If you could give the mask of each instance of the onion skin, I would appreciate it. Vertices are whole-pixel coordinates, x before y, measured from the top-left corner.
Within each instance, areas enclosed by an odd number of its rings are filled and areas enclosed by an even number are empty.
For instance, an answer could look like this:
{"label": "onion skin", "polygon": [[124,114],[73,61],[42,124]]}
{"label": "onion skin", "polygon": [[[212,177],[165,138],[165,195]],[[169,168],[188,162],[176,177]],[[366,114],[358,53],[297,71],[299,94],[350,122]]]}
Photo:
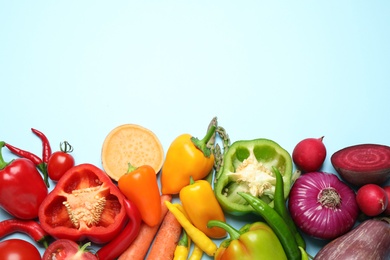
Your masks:
{"label": "onion skin", "polygon": [[334,153],[331,157],[331,163],[339,175],[347,182],[357,187],[359,187],[371,183],[380,185],[387,181],[390,177],[390,147],[385,145],[373,144],[361,144],[357,145],[346,147]]}
{"label": "onion skin", "polygon": [[326,245],[320,250],[314,258],[314,260],[327,260],[332,259],[355,260],[363,259],[378,260],[382,260],[389,259],[390,255],[390,224],[384,221],[371,219],[365,221],[349,232],[337,238]]}
{"label": "onion skin", "polygon": [[[330,240],[342,235],[352,229],[358,217],[359,209],[356,200],[355,192],[346,184],[339,179],[335,174],[320,172],[311,172],[300,176],[295,182],[290,192],[288,204],[291,216],[296,225],[305,233],[313,237],[321,239]],[[338,198],[329,202],[323,198]],[[329,195],[323,196],[327,191]]]}

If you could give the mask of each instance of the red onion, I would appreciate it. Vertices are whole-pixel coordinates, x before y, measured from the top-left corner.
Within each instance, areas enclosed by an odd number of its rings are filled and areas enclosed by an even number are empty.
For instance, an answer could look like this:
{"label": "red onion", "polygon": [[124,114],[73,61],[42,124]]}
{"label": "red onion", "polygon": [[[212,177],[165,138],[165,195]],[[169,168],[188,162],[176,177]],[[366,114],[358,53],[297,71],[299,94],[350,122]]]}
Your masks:
{"label": "red onion", "polygon": [[311,172],[302,175],[298,178],[292,187],[290,192],[288,204],[292,219],[299,228],[305,233],[311,236],[322,239],[333,239],[351,230],[357,219],[359,211],[355,196],[356,197],[355,193],[348,185],[343,182],[334,174],[321,172]]}

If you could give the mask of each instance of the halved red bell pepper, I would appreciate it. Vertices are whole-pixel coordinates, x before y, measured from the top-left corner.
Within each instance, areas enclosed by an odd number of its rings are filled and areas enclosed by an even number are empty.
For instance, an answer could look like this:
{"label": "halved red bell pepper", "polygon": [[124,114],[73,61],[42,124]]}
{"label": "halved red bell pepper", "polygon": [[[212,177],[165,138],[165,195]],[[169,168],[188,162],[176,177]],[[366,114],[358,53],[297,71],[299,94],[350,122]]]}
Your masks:
{"label": "halved red bell pepper", "polygon": [[127,220],[126,211],[123,202],[125,198],[116,186],[106,174],[99,168],[91,164],[80,164],[68,170],[58,182],[54,189],[51,191],[42,203],[39,210],[39,220],[44,230],[56,239],[68,239],[76,241],[88,240],[99,244],[108,242],[118,235],[123,228]]}

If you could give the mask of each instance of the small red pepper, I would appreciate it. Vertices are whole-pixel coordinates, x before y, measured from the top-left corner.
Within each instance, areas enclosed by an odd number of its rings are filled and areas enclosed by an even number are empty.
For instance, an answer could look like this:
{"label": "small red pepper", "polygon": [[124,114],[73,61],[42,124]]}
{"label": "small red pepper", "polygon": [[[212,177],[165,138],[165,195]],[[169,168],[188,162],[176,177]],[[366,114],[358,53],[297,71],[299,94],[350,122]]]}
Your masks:
{"label": "small red pepper", "polygon": [[129,217],[129,222],[119,235],[110,242],[96,252],[97,257],[98,255],[98,259],[113,260],[120,256],[130,245],[135,239],[139,233],[141,225],[142,220],[141,215],[136,205],[132,201],[125,199],[124,201],[124,205],[126,209],[127,216]]}
{"label": "small red pepper", "polygon": [[31,127],[32,132],[40,138],[42,142],[42,161],[47,164],[51,155],[51,148],[50,143],[48,139],[45,134],[44,134],[40,131],[36,129],[32,128]]}
{"label": "small red pepper", "polygon": [[40,243],[42,243],[45,248],[49,247],[48,246],[47,237],[49,236],[47,232],[43,230],[43,229],[39,223],[33,220],[10,219],[6,219],[8,220],[1,221],[0,224],[0,238],[2,238],[8,235],[15,233],[23,233],[27,235],[32,238],[35,242]]}
{"label": "small red pepper", "polygon": [[43,229],[56,239],[62,238],[77,241],[88,240],[98,244],[107,243],[117,236],[123,228],[127,219],[125,208],[123,204],[124,196],[103,170],[91,164],[84,163],[73,167],[65,173],[54,188],[43,201],[39,210],[39,220]]}
{"label": "small red pepper", "polygon": [[4,161],[1,151],[5,144],[4,142],[0,142],[0,189],[1,193],[0,200],[0,207],[16,218],[25,219],[35,219],[38,215],[38,210],[42,202],[46,197],[48,193],[48,190],[44,182],[34,164],[30,160],[23,158],[15,159],[8,163]]}
{"label": "small red pepper", "polygon": [[46,167],[46,163],[43,162],[41,158],[31,152],[18,148],[8,143],[5,143],[5,146],[13,153],[18,156],[29,160],[33,162],[35,166],[39,169],[42,174],[44,178],[44,181],[47,187],[49,187],[48,176]]}

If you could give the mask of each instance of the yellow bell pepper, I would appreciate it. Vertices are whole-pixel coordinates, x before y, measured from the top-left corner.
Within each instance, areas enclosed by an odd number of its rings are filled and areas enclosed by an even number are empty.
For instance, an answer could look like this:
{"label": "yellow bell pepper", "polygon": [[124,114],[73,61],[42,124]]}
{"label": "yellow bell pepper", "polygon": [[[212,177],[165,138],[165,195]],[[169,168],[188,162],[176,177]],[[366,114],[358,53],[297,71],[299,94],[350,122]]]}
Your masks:
{"label": "yellow bell pepper", "polygon": [[210,220],[219,220],[225,222],[225,218],[224,213],[221,207],[216,198],[211,186],[209,182],[204,180],[193,181],[191,177],[190,184],[180,190],[179,196],[186,214],[193,225],[199,229],[209,237],[217,239],[225,237],[228,233],[223,228],[217,227],[208,228],[207,225]]}
{"label": "yellow bell pepper", "polygon": [[207,145],[207,144],[214,134],[216,129],[216,125],[212,125],[208,130],[206,136],[200,140],[197,138],[193,137],[189,134],[183,134],[177,137],[171,144],[167,152],[165,161],[161,171],[161,188],[162,194],[178,194],[182,188],[189,184],[190,178],[191,177],[195,180],[199,180],[205,178],[213,168],[215,159],[211,149]]}

